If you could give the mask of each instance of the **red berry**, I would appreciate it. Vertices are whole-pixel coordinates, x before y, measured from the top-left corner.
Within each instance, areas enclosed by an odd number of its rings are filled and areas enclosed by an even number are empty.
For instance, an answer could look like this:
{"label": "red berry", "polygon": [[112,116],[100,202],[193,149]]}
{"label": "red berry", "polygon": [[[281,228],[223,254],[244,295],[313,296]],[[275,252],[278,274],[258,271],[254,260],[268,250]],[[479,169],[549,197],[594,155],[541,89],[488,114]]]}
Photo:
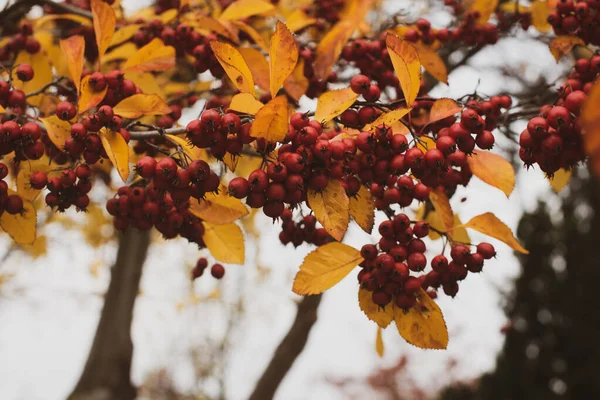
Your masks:
{"label": "red berry", "polygon": [[33,189],[41,190],[42,189],[46,186],[47,182],[47,176],[44,172],[38,171],[37,171],[30,176],[30,184]]}
{"label": "red berry", "polygon": [[223,266],[220,264],[214,264],[211,268],[211,275],[217,279],[221,279],[224,275],[225,274],[225,270]]}
{"label": "red berry", "polygon": [[360,94],[364,94],[368,92],[371,84],[370,78],[361,74],[353,76],[350,82],[350,87],[355,93]]}
{"label": "red berry", "polygon": [[156,172],[157,168],[157,161],[153,157],[147,156],[143,156],[136,164],[135,169],[138,174],[142,177],[148,179],[153,178]]}
{"label": "red berry", "polygon": [[8,196],[6,200],[5,211],[9,213],[10,214],[17,214],[22,212],[23,210],[23,202],[22,198],[18,195],[14,194]]}
{"label": "red berry", "polygon": [[31,65],[29,64],[20,64],[16,69],[16,74],[18,78],[18,79],[24,82],[30,81],[34,76],[34,71]]}
{"label": "red berry", "polygon": [[485,242],[481,242],[477,247],[477,253],[481,254],[482,255],[484,259],[489,259],[493,258],[496,254],[494,247],[490,244]]}
{"label": "red berry", "polygon": [[72,103],[68,102],[61,102],[56,106],[56,110],[55,111],[57,116],[62,120],[68,121],[69,120],[73,119],[76,115],[77,111],[75,106]]}

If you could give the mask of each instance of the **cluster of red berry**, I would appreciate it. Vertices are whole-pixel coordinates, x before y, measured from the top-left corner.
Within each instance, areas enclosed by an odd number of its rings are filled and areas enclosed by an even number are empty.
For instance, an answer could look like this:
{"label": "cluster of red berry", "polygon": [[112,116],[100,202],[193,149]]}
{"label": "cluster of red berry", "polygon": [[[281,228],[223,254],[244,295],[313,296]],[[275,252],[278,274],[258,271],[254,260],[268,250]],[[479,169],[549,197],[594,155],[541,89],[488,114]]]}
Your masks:
{"label": "cluster of red berry", "polygon": [[569,74],[568,79],[561,87],[559,91],[559,97],[554,105],[545,105],[540,111],[540,115],[531,119],[528,123],[526,129],[521,133],[519,142],[520,146],[519,154],[521,159],[527,167],[537,163],[542,171],[551,176],[560,168],[569,169],[585,159],[582,131],[579,119],[580,110],[590,91],[593,83],[600,72],[600,56],[596,55],[589,59],[581,58],[576,62],[574,71]]}
{"label": "cluster of red berry", "polygon": [[279,235],[280,242],[285,245],[292,243],[296,248],[304,243],[320,246],[331,242],[335,240],[328,234],[324,228],[317,228],[316,224],[317,222],[316,218],[312,215],[305,216],[298,222],[293,221],[293,214],[290,209],[286,209],[281,215],[282,225],[282,229]]}
{"label": "cluster of red berry", "polygon": [[5,212],[12,214],[18,214],[22,212],[24,207],[23,200],[19,195],[15,194],[9,194],[8,185],[4,179],[8,176],[9,171],[7,166],[0,162],[0,216]]}
{"label": "cluster of red berry", "polygon": [[16,56],[19,51],[24,50],[31,54],[35,54],[39,52],[41,48],[40,42],[32,36],[33,32],[33,28],[31,24],[25,21],[20,28],[20,32],[15,34],[2,46],[0,46],[0,62],[8,61],[12,58]]}
{"label": "cluster of red berry", "polygon": [[[204,257],[200,257],[195,266],[192,270],[192,280],[196,279],[203,275],[204,271],[208,266],[208,260]],[[219,263],[214,263],[211,267],[210,271],[212,276],[217,279],[221,279],[225,273],[225,269],[223,265]]]}
{"label": "cluster of red berry", "polygon": [[43,138],[43,133],[39,125],[33,122],[26,122],[21,125],[18,125],[25,119],[18,119],[14,120],[5,120],[0,126],[0,155],[5,155],[14,152],[16,161],[28,160],[36,160],[42,157],[44,153],[44,149]]}
{"label": "cluster of red berry", "polygon": [[339,21],[340,17],[340,13],[344,7],[346,2],[345,0],[323,0],[314,3],[314,5],[305,7],[304,11],[310,15],[320,20],[325,21],[330,24],[333,24]]}
{"label": "cluster of red berry", "polygon": [[88,195],[92,187],[92,170],[88,165],[80,164],[74,169],[66,169],[61,172],[59,176],[49,178],[45,172],[39,171],[33,173],[30,177],[29,183],[33,189],[40,190],[47,188],[48,192],[45,198],[46,205],[62,213],[73,205],[80,211],[85,211],[90,203]]}
{"label": "cluster of red berry", "polygon": [[594,45],[600,45],[600,1],[596,0],[558,0],[556,4],[556,9],[549,14],[548,21],[552,26],[556,35],[575,35],[579,37],[586,43],[590,43]]}

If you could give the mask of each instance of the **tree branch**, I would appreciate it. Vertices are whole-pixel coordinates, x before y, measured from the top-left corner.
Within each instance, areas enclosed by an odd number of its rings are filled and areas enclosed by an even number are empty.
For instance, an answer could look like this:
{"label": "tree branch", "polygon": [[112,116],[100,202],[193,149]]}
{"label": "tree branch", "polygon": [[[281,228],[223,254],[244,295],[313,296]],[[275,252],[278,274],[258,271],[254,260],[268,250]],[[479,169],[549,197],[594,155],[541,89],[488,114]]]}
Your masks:
{"label": "tree branch", "polygon": [[92,12],[63,2],[59,3],[49,0],[18,0],[0,12],[0,23],[14,23],[18,21],[30,11],[33,6],[50,6],[57,10],[72,14],[78,15],[87,18],[92,19]]}

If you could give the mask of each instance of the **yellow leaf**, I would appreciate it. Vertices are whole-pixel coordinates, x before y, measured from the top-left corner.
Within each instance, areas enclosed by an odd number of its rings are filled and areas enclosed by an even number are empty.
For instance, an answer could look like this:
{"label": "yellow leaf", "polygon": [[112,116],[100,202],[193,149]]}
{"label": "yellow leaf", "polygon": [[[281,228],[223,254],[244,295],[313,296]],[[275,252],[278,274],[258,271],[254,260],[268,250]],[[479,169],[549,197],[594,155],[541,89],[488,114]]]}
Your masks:
{"label": "yellow leaf", "polygon": [[235,39],[230,31],[219,21],[211,17],[204,15],[200,13],[186,13],[185,15],[190,17],[183,18],[181,21],[193,27],[199,33],[206,35],[210,33],[214,33],[222,36],[226,38],[234,40]]}
{"label": "yellow leaf", "polygon": [[116,24],[116,16],[112,7],[102,0],[91,0],[91,8],[93,16],[93,23],[97,46],[98,48],[98,58],[101,60],[112,40]]}
{"label": "yellow leaf", "polygon": [[439,307],[429,296],[423,289],[419,289],[417,296],[417,304],[408,310],[395,308],[395,319],[396,325],[401,336],[409,343],[417,347],[425,349],[446,349],[448,344],[448,331],[441,311]]}
{"label": "yellow leaf", "polygon": [[308,295],[319,294],[332,287],[342,280],[348,274],[359,264],[363,261],[359,250],[347,245],[341,243],[333,242],[319,247],[306,256],[294,280],[292,291],[300,295]]}
{"label": "yellow leaf", "polygon": [[158,19],[164,24],[168,24],[175,20],[175,19],[179,13],[177,9],[173,8],[166,11],[161,14],[160,14]]}
{"label": "yellow leaf", "polygon": [[109,47],[115,46],[127,41],[133,37],[140,29],[144,25],[140,24],[133,24],[127,25],[122,27],[115,32],[110,43]]}
{"label": "yellow leaf", "polygon": [[44,235],[37,237],[32,244],[25,244],[20,246],[20,249],[28,253],[32,258],[36,259],[46,254],[47,252],[47,237]]}
{"label": "yellow leaf", "polygon": [[189,157],[193,160],[199,160],[201,159],[206,161],[205,149],[202,149],[192,145],[192,144],[183,137],[168,134],[164,136],[166,136],[170,141],[179,146],[180,146],[182,151]]}
{"label": "yellow leaf", "polygon": [[421,136],[417,139],[419,140],[415,146],[419,148],[424,152],[428,151],[427,150],[436,148],[436,142],[431,138],[427,136]]}
{"label": "yellow leaf", "polygon": [[250,70],[254,81],[257,86],[263,90],[268,91],[270,86],[269,67],[269,63],[263,54],[259,51],[253,48],[240,48],[239,50]]}
{"label": "yellow leaf", "polygon": [[165,101],[159,96],[155,94],[136,94],[127,98],[126,98],[120,102],[113,108],[114,114],[119,115],[124,118],[137,118],[143,115],[162,115],[171,113],[171,110]]}
{"label": "yellow leaf", "polygon": [[383,125],[390,127],[400,120],[411,111],[407,108],[401,108],[383,114],[379,117],[373,122],[364,127],[364,130],[374,132],[378,126]]}
{"label": "yellow leaf", "polygon": [[[0,225],[5,232],[18,244],[33,244],[36,239],[36,230],[37,218],[36,211],[31,201],[23,199],[23,210],[22,214],[18,214],[12,215],[5,211],[0,217]],[[15,194],[11,190],[8,194]]]}
{"label": "yellow leaf", "polygon": [[269,142],[277,142],[284,139],[288,131],[289,127],[288,123],[289,121],[288,104],[286,96],[278,96],[270,101],[256,113],[255,119],[251,128],[251,136],[259,138],[260,137],[264,138]]}
{"label": "yellow leaf", "polygon": [[299,8],[286,18],[286,25],[291,32],[296,32],[308,26],[315,24],[317,21],[317,19],[309,17]]}
{"label": "yellow leaf", "polygon": [[388,33],[386,37],[386,45],[395,71],[400,83],[406,102],[407,106],[411,106],[417,96],[420,89],[421,67],[417,50],[414,45],[402,39],[395,35]]}
{"label": "yellow leaf", "polygon": [[6,113],[6,109],[2,106],[0,104],[0,113]]}
{"label": "yellow leaf", "polygon": [[352,36],[357,26],[351,21],[340,21],[322,38],[317,46],[316,52],[316,56],[314,64],[314,75],[320,80],[325,80],[327,77],[331,69],[336,62],[341,53],[343,48]]}
{"label": "yellow leaf", "polygon": [[67,64],[70,74],[78,93],[80,89],[81,76],[83,68],[84,60],[85,41],[83,36],[76,35],[60,41],[60,47],[66,58]]}
{"label": "yellow leaf", "polygon": [[440,98],[434,102],[430,110],[428,123],[436,122],[454,115],[461,111],[462,109],[453,99],[447,98]]}
{"label": "yellow leaf", "polygon": [[349,201],[344,188],[338,180],[330,179],[325,189],[319,192],[309,188],[307,195],[308,205],[313,211],[317,219],[334,239],[341,241],[347,229],[349,221]]}
{"label": "yellow leaf", "polygon": [[95,91],[89,83],[91,76],[87,75],[81,82],[81,91],[78,103],[78,111],[80,114],[88,110],[93,107],[97,106],[104,98],[106,94],[108,89],[108,85],[101,91]]}
{"label": "yellow leaf", "polygon": [[376,341],[376,351],[379,356],[379,357],[383,357],[384,353],[384,345],[382,335],[382,328],[378,326],[377,330]]}
{"label": "yellow leaf", "polygon": [[443,227],[445,232],[452,230],[454,223],[454,216],[448,199],[443,189],[437,188],[430,191],[430,200],[439,216]]}
{"label": "yellow leaf", "polygon": [[298,60],[298,48],[292,34],[284,24],[279,21],[277,21],[276,31],[271,40],[269,55],[270,59],[270,93],[273,98],[276,96],[280,88],[288,76],[293,72]]}
{"label": "yellow leaf", "polygon": [[58,42],[55,42],[56,38],[51,32],[45,31],[39,31],[33,35],[40,43],[41,47],[46,53],[49,60],[52,60],[52,63],[56,71],[57,75],[62,76],[68,76],[69,72],[66,60],[62,53]]}
{"label": "yellow leaf", "polygon": [[234,85],[242,92],[247,92],[255,95],[254,82],[252,74],[241,53],[236,48],[229,44],[223,42],[213,41],[209,43],[217,59]]}
{"label": "yellow leaf", "polygon": [[349,202],[349,213],[359,226],[367,233],[371,233],[374,225],[375,209],[374,201],[370,192],[363,184],[360,188],[356,196],[350,197]]}
{"label": "yellow leaf", "polygon": [[161,39],[155,38],[132,55],[123,66],[123,71],[135,71],[139,72],[158,71],[164,71],[170,69],[175,66],[175,51],[174,47],[164,45]]}
{"label": "yellow leaf", "polygon": [[290,97],[297,101],[305,94],[311,84],[304,74],[305,62],[303,58],[299,58],[298,62],[295,67],[291,74],[286,79],[283,84],[284,89]]}
{"label": "yellow leaf", "polygon": [[52,116],[40,119],[44,125],[49,138],[56,147],[62,150],[65,144],[66,139],[71,136],[71,124],[67,121],[60,120],[56,115],[52,115]]}
{"label": "yellow leaf", "polygon": [[584,41],[580,38],[576,36],[558,36],[551,41],[549,48],[556,61],[559,62],[564,56],[570,52],[575,45],[579,45],[583,46],[585,45]]}
{"label": "yellow leaf", "polygon": [[[419,221],[421,220],[426,222],[433,228],[439,231],[444,231],[445,229],[444,225],[437,212],[434,210],[429,210],[425,217],[425,206],[423,205],[418,210],[414,218]],[[452,230],[447,233],[451,238],[454,241],[462,243],[470,243],[470,238],[458,215],[454,214],[454,221]],[[432,230],[430,230],[428,236],[432,240],[436,240],[442,238],[439,234]]]}
{"label": "yellow leaf", "polygon": [[40,194],[42,190],[35,189],[31,187],[30,180],[31,175],[36,172],[40,171],[47,172],[49,168],[34,168],[28,163],[22,163],[21,168],[18,173],[16,181],[17,185],[17,192],[24,200],[28,200],[33,201]]}
{"label": "yellow leaf", "polygon": [[[35,54],[31,54],[26,51],[20,51],[13,65],[24,64],[30,64],[34,71],[33,79],[27,82],[20,81],[16,76],[16,68],[13,69],[12,78],[12,82],[14,87],[23,91],[27,94],[40,90],[47,84],[53,80],[53,76],[52,67],[46,55],[40,51]],[[42,94],[39,95],[28,97],[26,102],[38,107],[43,98]]]}
{"label": "yellow leaf", "polygon": [[105,64],[114,61],[124,59],[128,59],[131,55],[137,53],[138,49],[135,44],[131,43],[132,42],[127,42],[108,53],[103,57],[102,62]]}
{"label": "yellow leaf", "polygon": [[417,51],[420,62],[427,72],[433,77],[439,81],[448,84],[448,73],[446,65],[443,60],[432,48],[421,43],[417,43],[416,46]]}
{"label": "yellow leaf", "polygon": [[235,224],[218,225],[207,222],[202,222],[205,228],[205,232],[203,236],[203,240],[212,256],[219,261],[227,263],[239,264],[243,264],[245,260],[245,250],[244,237],[240,228]]}
{"label": "yellow leaf", "polygon": [[477,21],[478,24],[482,25],[488,22],[488,21],[496,9],[498,5],[498,0],[473,0],[471,6],[467,8],[472,11],[479,11],[481,17]]}
{"label": "yellow leaf", "polygon": [[228,6],[219,17],[224,20],[237,20],[246,18],[252,16],[265,14],[275,10],[275,7],[269,2],[262,0],[237,0]]}
{"label": "yellow leaf", "polygon": [[517,241],[509,227],[505,224],[492,213],[488,212],[474,217],[463,226],[466,228],[470,228],[489,236],[497,239],[505,243],[515,250],[524,254],[530,253]]}
{"label": "yellow leaf", "polygon": [[552,27],[547,21],[550,11],[547,2],[543,1],[534,1],[531,5],[530,9],[532,24],[533,27],[540,32],[544,33],[549,31]]}
{"label": "yellow leaf", "polygon": [[129,147],[120,133],[111,130],[107,128],[102,128],[98,133],[105,151],[111,162],[117,170],[120,176],[125,183],[129,175]]}
{"label": "yellow leaf", "polygon": [[232,97],[229,107],[229,110],[235,111],[252,115],[255,115],[264,105],[252,95],[249,93],[240,93]]}
{"label": "yellow leaf", "polygon": [[393,303],[383,308],[376,304],[372,300],[372,292],[369,291],[361,287],[358,292],[358,297],[359,307],[370,320],[375,322],[380,328],[386,328],[394,318]]}
{"label": "yellow leaf", "polygon": [[240,200],[226,194],[225,190],[221,190],[219,194],[208,193],[203,200],[191,200],[189,210],[193,214],[207,222],[217,225],[230,224],[243,217],[249,214],[248,209]]}
{"label": "yellow leaf", "polygon": [[243,32],[247,34],[252,40],[257,45],[264,51],[267,52],[269,48],[260,33],[259,33],[251,26],[241,21],[233,21],[233,25]]}
{"label": "yellow leaf", "polygon": [[548,177],[552,188],[556,193],[558,193],[567,186],[571,178],[572,174],[572,170],[566,170],[561,168],[554,173],[553,177]]}
{"label": "yellow leaf", "polygon": [[334,90],[323,93],[318,99],[315,115],[314,119],[324,124],[325,123],[333,119],[341,114],[351,106],[352,106],[359,96],[350,88],[343,88],[345,89]]}
{"label": "yellow leaf", "polygon": [[472,156],[468,158],[468,163],[474,175],[486,183],[499,189],[504,192],[508,198],[513,191],[515,184],[515,175],[513,167],[510,162],[500,156],[488,151],[475,150]]}

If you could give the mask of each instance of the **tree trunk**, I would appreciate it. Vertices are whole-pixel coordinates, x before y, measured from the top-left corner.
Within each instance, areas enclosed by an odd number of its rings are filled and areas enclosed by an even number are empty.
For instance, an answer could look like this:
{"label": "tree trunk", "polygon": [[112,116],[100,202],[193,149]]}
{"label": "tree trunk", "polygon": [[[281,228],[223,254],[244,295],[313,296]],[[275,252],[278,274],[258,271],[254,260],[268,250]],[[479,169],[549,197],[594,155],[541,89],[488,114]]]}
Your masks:
{"label": "tree trunk", "polygon": [[133,347],[131,336],[131,325],[135,300],[139,290],[139,286],[142,270],[150,240],[150,231],[140,231],[130,228],[120,236],[117,258],[111,272],[111,278],[104,305],[93,343],[85,367],[77,385],[68,400],[125,400],[136,399],[136,389],[131,382],[130,375]]}

